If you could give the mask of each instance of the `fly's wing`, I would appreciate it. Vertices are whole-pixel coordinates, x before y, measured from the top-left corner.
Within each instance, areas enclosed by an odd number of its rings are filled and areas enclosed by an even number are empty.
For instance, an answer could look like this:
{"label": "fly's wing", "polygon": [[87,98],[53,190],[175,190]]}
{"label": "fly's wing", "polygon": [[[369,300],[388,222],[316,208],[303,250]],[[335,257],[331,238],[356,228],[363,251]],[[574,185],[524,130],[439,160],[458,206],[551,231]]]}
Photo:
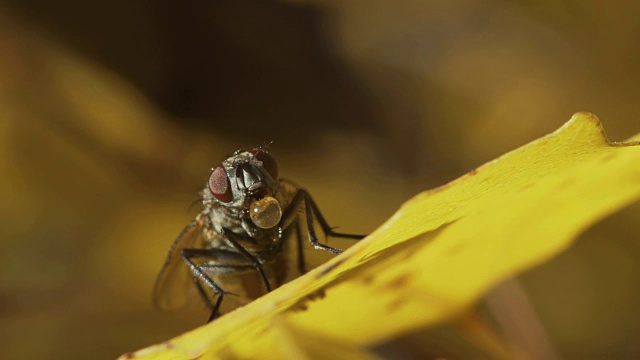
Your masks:
{"label": "fly's wing", "polygon": [[156,280],[153,295],[153,302],[155,307],[161,310],[174,310],[182,306],[186,302],[188,294],[192,292],[190,287],[194,286],[190,269],[184,261],[181,255],[183,249],[192,248],[203,248],[205,232],[207,232],[209,223],[206,214],[199,214],[179,235],[174,242],[170,250],[164,265]]}

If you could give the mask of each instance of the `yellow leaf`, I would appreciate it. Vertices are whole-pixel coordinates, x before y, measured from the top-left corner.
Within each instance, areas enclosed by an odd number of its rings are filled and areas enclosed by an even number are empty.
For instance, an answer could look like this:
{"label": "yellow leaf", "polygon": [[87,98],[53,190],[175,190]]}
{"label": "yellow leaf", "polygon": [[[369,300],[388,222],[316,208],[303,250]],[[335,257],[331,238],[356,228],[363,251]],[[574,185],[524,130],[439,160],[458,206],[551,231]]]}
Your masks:
{"label": "yellow leaf", "polygon": [[213,322],[167,342],[127,356],[123,358],[173,359],[233,357],[244,358],[311,358],[331,349],[335,356],[373,358],[368,353],[356,351],[395,337],[405,332],[442,322],[462,313],[494,285],[550,258],[568,247],[579,234],[599,220],[640,198],[640,147],[638,142],[612,143],[607,140],[599,120],[592,114],[578,113],[560,129],[482,166],[446,185],[418,195],[403,205],[395,215],[368,237],[326,264],[255,301]]}

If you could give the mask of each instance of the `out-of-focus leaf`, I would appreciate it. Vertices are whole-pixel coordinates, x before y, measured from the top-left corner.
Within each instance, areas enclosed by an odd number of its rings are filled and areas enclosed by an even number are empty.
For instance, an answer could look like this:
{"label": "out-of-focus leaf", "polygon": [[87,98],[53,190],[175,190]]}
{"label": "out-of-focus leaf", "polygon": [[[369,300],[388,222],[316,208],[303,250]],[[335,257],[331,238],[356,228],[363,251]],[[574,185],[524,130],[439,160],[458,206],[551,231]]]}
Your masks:
{"label": "out-of-focus leaf", "polygon": [[[231,357],[236,358],[297,358],[302,354],[317,358],[324,351],[332,350],[343,357],[411,330],[445,321],[463,312],[494,285],[550,258],[567,248],[578,235],[599,220],[640,198],[640,147],[638,142],[612,143],[608,141],[598,119],[591,114],[578,113],[559,130],[507,154],[476,169],[449,184],[418,195],[403,205],[397,213],[373,233],[341,255],[306,275],[239,309],[207,325],[164,343],[127,355],[122,358],[174,359]],[[369,357],[364,351],[360,356]]]}

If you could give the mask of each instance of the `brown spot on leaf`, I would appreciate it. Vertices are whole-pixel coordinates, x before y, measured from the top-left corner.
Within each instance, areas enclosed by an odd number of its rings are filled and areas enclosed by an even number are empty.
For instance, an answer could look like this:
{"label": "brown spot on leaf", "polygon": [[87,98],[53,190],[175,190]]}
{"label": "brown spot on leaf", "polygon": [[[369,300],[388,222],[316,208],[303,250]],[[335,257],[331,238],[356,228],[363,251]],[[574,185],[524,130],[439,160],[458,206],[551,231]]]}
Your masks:
{"label": "brown spot on leaf", "polygon": [[305,296],[309,301],[313,301],[317,299],[321,299],[325,297],[326,295],[326,293],[324,289],[320,289],[316,291]]}
{"label": "brown spot on leaf", "polygon": [[288,310],[294,312],[304,311],[308,309],[308,305],[309,303],[326,297],[326,293],[324,289],[320,289],[308,294],[303,298],[299,300],[294,304],[289,307]]}
{"label": "brown spot on leaf", "polygon": [[391,312],[395,310],[397,310],[397,308],[405,304],[405,302],[404,298],[400,297],[398,297],[391,301],[388,306],[389,312]]}
{"label": "brown spot on leaf", "polygon": [[617,157],[617,153],[611,152],[605,156],[600,160],[604,163],[605,163],[609,162],[613,160]]}
{"label": "brown spot on leaf", "polygon": [[362,279],[362,281],[364,285],[368,285],[372,284],[374,279],[373,275],[369,274],[366,274]]}
{"label": "brown spot on leaf", "polygon": [[305,301],[300,301],[298,302],[297,302],[288,309],[288,311],[295,312],[299,312],[306,311],[308,308]]}
{"label": "brown spot on leaf", "polygon": [[464,249],[464,247],[462,243],[456,243],[448,249],[446,251],[444,255],[447,256],[454,256],[459,253]]}
{"label": "brown spot on leaf", "polygon": [[388,283],[387,282],[387,287],[391,289],[395,289],[404,287],[409,282],[411,278],[411,274],[403,274],[393,279]]}
{"label": "brown spot on leaf", "polygon": [[340,265],[346,261],[346,258],[342,258],[344,259],[339,260],[327,267],[321,271],[320,271],[316,277],[317,278],[319,278],[325,275]]}

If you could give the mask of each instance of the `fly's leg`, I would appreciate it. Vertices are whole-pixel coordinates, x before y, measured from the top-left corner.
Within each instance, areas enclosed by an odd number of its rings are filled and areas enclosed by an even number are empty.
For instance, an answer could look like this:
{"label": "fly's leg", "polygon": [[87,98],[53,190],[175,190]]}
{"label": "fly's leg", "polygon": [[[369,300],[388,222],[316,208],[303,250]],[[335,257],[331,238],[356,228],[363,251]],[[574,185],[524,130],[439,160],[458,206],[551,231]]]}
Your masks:
{"label": "fly's leg", "polygon": [[[322,229],[325,236],[329,236],[355,239],[359,240],[365,237],[365,235],[350,234],[335,232],[327,223],[316,204],[309,193],[303,189],[298,189],[289,207],[283,215],[281,222],[283,228],[287,228],[292,225],[293,221],[298,220],[298,208],[304,202],[308,234],[308,238],[311,244],[315,249],[327,251],[336,254],[342,253],[342,250],[319,243],[314,226],[313,218],[316,217]],[[297,185],[285,180],[295,186]]]}
{"label": "fly's leg", "polygon": [[197,289],[200,296],[201,297],[212,312],[215,308],[215,304],[212,301],[212,300],[197,277],[193,276],[193,281]]}
{"label": "fly's leg", "polygon": [[[305,206],[305,210],[307,226],[309,240],[313,247],[318,250],[324,250],[335,254],[339,254],[344,251],[327,245],[321,244],[318,240],[315,230],[313,219],[314,211],[313,201],[308,193],[303,190],[299,190],[303,195]],[[320,220],[322,217],[318,217],[316,214],[326,236],[327,232],[328,233]],[[329,231],[332,231],[330,227],[329,227]],[[325,225],[328,226],[325,221]]]}
{"label": "fly's leg", "polygon": [[295,228],[297,241],[298,259],[298,269],[300,274],[304,274],[307,272],[305,258],[303,248],[302,232],[300,224],[300,220],[299,220],[297,221],[296,221],[294,226]]}
{"label": "fly's leg", "polygon": [[[215,273],[227,273],[251,267],[251,264],[248,263],[238,254],[227,251],[215,249],[183,249],[181,253],[183,259],[190,269],[194,277],[194,281],[199,292],[207,305],[211,308],[212,312],[208,320],[210,322],[218,317],[221,304],[225,295],[235,295],[225,291],[209,276],[205,270]],[[217,298],[214,303],[203,286],[203,284],[213,292]],[[208,261],[215,261],[215,264],[203,264],[199,265],[196,261],[196,259]]]}
{"label": "fly's leg", "polygon": [[[329,236],[345,238],[359,240],[365,237],[367,235],[341,233],[333,231],[333,228],[329,226],[329,225],[320,211],[317,205],[313,199],[307,191],[303,190],[306,195],[307,204],[310,203],[313,211],[316,217],[324,232],[325,236]],[[307,213],[310,210],[307,208]]]}
{"label": "fly's leg", "polygon": [[[184,260],[187,264],[194,275],[194,279],[197,283],[197,286],[201,294],[212,309],[212,313],[208,321],[211,321],[219,316],[219,309],[225,293],[223,289],[212,280],[192,259],[197,257],[206,258],[204,259],[213,257],[211,251],[203,249],[184,249],[181,254]],[[210,289],[215,293],[218,298],[214,305],[209,298],[199,282],[201,281]]]}
{"label": "fly's leg", "polygon": [[297,216],[292,225],[288,229],[284,230],[283,237],[287,239],[291,238],[293,232],[295,231],[297,247],[296,249],[297,253],[297,264],[298,270],[300,275],[307,273],[306,262],[304,252],[303,240],[303,236],[301,228],[301,224],[302,218]]}
{"label": "fly's leg", "polygon": [[227,229],[223,228],[221,233],[233,246],[239,253],[243,255],[260,274],[262,278],[267,292],[271,292],[271,286],[269,282],[263,266],[261,262],[241,245],[238,240],[239,237],[240,236]]}

